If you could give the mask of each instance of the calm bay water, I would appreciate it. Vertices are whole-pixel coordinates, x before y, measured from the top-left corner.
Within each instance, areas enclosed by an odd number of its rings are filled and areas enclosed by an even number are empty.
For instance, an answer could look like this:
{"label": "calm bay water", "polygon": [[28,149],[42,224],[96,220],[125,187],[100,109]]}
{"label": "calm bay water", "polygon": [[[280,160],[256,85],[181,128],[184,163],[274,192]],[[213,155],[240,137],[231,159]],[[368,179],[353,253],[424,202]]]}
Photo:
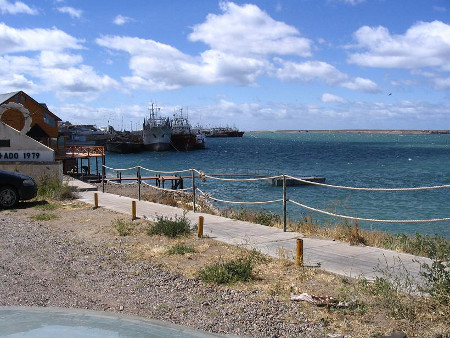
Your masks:
{"label": "calm bay water", "polygon": [[[270,172],[295,176],[324,176],[327,184],[360,187],[382,187],[387,188],[450,185],[450,135],[417,135],[314,133],[246,133],[243,138],[208,139],[208,149],[194,152],[176,152],[128,154],[107,154],[106,166],[124,168],[137,165],[156,170],[177,170],[195,168],[208,173],[225,172],[223,168],[255,169],[266,170]],[[312,207],[347,215],[378,219],[426,219],[450,217],[450,188],[424,191],[382,192],[350,191],[313,186],[288,187],[288,198]],[[282,187],[271,187],[267,182],[235,183],[208,180],[204,182],[197,181],[199,188],[217,198],[238,201],[260,201],[282,198]],[[450,238],[450,222],[411,224],[396,224],[360,222],[362,228],[397,232],[435,234]],[[307,211],[288,202],[288,218],[299,219]],[[262,208],[282,214],[282,203],[263,205]],[[339,219],[312,213],[314,219],[335,224]],[[232,169],[224,169],[229,173]]]}

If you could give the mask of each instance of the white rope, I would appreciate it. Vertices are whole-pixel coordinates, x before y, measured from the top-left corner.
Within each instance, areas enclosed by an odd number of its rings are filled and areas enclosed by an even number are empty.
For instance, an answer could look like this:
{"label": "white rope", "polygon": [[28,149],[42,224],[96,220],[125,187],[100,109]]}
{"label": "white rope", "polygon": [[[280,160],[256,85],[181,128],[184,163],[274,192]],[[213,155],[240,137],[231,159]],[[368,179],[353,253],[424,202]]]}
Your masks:
{"label": "white rope", "polygon": [[116,182],[115,183],[116,179],[113,180],[109,179],[105,179],[107,182],[108,183],[119,185],[124,184],[124,185],[134,184],[137,182],[135,181],[126,181],[120,182]]}
{"label": "white rope", "polygon": [[176,171],[166,171],[154,170],[148,169],[144,167],[140,166],[137,166],[144,170],[148,172],[156,173],[171,174],[179,173],[190,172],[191,170],[192,169],[188,169]]}
{"label": "white rope", "polygon": [[136,169],[137,167],[138,166],[127,168],[115,168],[109,167],[105,165],[101,165],[105,168],[108,169],[115,171],[125,171],[133,169]]}
{"label": "white rope", "polygon": [[340,189],[370,191],[408,191],[427,190],[447,188],[450,188],[450,185],[431,186],[427,187],[423,187],[401,188],[373,188],[355,187],[343,186],[333,185],[322,183],[310,181],[295,177],[286,175],[286,178],[293,179],[304,183],[317,185],[332,188]]}
{"label": "white rope", "polygon": [[435,219],[423,220],[387,220],[373,219],[358,217],[348,216],[329,212],[311,207],[305,205],[298,202],[291,200],[287,200],[294,204],[309,210],[332,216],[347,219],[362,221],[378,222],[387,223],[420,223],[437,222],[450,221],[450,217],[446,218]]}
{"label": "white rope", "polygon": [[[202,194],[206,196],[205,197],[212,200],[216,202],[220,202],[232,204],[255,204],[253,205],[260,204],[267,204],[281,202],[284,200],[282,199],[273,200],[267,201],[253,201],[255,202],[247,201],[236,201],[224,200],[216,198],[208,194],[201,191]],[[196,189],[199,190],[201,189]]]}
{"label": "white rope", "polygon": [[154,186],[143,181],[142,180],[142,184],[146,185],[154,189],[159,190],[171,192],[183,192],[187,191],[192,190],[192,187],[188,188],[180,189],[173,189],[163,188],[155,186]]}
{"label": "white rope", "polygon": [[[216,180],[229,181],[239,182],[240,181],[258,181],[265,180],[274,179],[282,177],[283,176],[278,176],[266,177],[258,178],[240,179],[224,178],[211,176],[203,173],[201,174],[201,178],[208,178]],[[235,175],[238,176],[240,175]]]}

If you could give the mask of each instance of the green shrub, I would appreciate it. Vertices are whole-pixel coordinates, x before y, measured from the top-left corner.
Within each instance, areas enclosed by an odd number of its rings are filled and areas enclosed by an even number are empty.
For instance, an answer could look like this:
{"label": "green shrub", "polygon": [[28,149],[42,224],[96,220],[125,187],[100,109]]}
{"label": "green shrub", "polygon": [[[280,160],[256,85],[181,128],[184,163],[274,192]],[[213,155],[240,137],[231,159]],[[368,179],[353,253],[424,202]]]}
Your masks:
{"label": "green shrub", "polygon": [[52,179],[48,177],[43,177],[38,183],[38,197],[45,199],[52,199],[61,200],[74,199],[75,197],[74,193],[68,185],[62,183],[57,179]]}
{"label": "green shrub", "polygon": [[120,219],[115,219],[117,220],[113,221],[113,226],[117,231],[120,237],[121,236],[127,236],[131,234],[132,229],[132,225],[131,221],[127,221]]}
{"label": "green shrub", "polygon": [[204,283],[228,284],[241,281],[246,282],[253,279],[255,263],[258,261],[264,261],[265,259],[260,253],[253,249],[250,253],[247,253],[240,257],[226,262],[219,262],[213,265],[207,266],[199,271],[199,277]]}
{"label": "green shrub", "polygon": [[46,221],[56,219],[59,217],[57,215],[50,213],[46,213],[45,212],[29,217],[37,221]]}
{"label": "green shrub", "polygon": [[448,263],[438,260],[434,260],[431,266],[426,263],[421,264],[421,269],[420,274],[425,280],[425,285],[420,287],[420,290],[427,293],[437,301],[437,302],[446,306],[450,305],[450,271]]}
{"label": "green shrub", "polygon": [[42,210],[46,210],[49,211],[58,209],[60,206],[57,204],[43,202],[45,203],[41,204],[40,204],[35,207]]}
{"label": "green shrub", "polygon": [[183,243],[178,243],[176,244],[167,250],[167,253],[170,255],[183,255],[189,253],[195,253],[196,251],[194,247],[193,246],[189,246]]}
{"label": "green shrub", "polygon": [[252,275],[253,265],[251,259],[245,258],[241,258],[224,263],[217,263],[213,265],[204,268],[200,270],[199,275],[200,279],[206,283],[227,284],[239,281],[247,281],[251,279]]}
{"label": "green shrub", "polygon": [[191,231],[191,222],[184,216],[182,217],[177,217],[174,219],[166,217],[157,217],[157,222],[153,225],[151,227],[148,232],[149,235],[163,235],[171,238],[175,238],[180,236],[184,236],[188,235]]}

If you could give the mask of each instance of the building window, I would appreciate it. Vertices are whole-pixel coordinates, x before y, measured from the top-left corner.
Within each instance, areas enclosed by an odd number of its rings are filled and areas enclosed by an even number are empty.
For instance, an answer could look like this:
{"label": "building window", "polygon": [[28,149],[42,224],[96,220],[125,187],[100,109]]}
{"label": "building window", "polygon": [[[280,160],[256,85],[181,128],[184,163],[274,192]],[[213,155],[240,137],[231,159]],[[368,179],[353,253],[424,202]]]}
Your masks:
{"label": "building window", "polygon": [[52,117],[46,112],[44,112],[44,122],[49,125],[52,126],[56,126],[56,120]]}
{"label": "building window", "polygon": [[0,147],[10,147],[10,139],[0,139]]}

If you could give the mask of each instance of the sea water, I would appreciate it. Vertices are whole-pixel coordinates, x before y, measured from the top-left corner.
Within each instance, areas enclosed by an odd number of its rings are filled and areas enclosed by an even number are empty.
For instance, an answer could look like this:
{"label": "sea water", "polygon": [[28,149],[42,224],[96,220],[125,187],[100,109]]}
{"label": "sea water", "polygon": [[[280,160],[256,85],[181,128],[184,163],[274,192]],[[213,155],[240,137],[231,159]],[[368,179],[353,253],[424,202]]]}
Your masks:
{"label": "sea water", "polygon": [[[242,172],[269,174],[284,174],[297,177],[314,176],[326,177],[326,184],[355,187],[382,188],[400,188],[450,185],[450,134],[356,134],[334,133],[248,133],[241,138],[207,138],[207,149],[189,152],[145,152],[137,154],[120,154],[106,153],[106,165],[115,168],[126,168],[138,165],[150,169],[166,171],[194,168],[207,173]],[[392,220],[413,220],[450,218],[450,188],[416,191],[358,191],[337,189],[308,185],[287,188],[287,197],[304,205],[334,213],[371,219]],[[237,201],[268,201],[282,198],[282,187],[271,186],[267,181],[233,182],[208,179],[204,182],[197,179],[196,184],[201,190],[218,199]],[[394,223],[361,221],[361,228],[401,233],[436,234],[450,238],[450,222],[404,223]],[[288,202],[287,216],[292,219],[300,219],[306,214],[312,214],[313,218],[321,222],[335,224],[341,219],[306,210]],[[260,208],[282,214],[282,202],[262,205],[244,205],[245,207]],[[220,202],[219,207],[236,206]],[[185,178],[185,186],[189,186],[191,179]]]}

